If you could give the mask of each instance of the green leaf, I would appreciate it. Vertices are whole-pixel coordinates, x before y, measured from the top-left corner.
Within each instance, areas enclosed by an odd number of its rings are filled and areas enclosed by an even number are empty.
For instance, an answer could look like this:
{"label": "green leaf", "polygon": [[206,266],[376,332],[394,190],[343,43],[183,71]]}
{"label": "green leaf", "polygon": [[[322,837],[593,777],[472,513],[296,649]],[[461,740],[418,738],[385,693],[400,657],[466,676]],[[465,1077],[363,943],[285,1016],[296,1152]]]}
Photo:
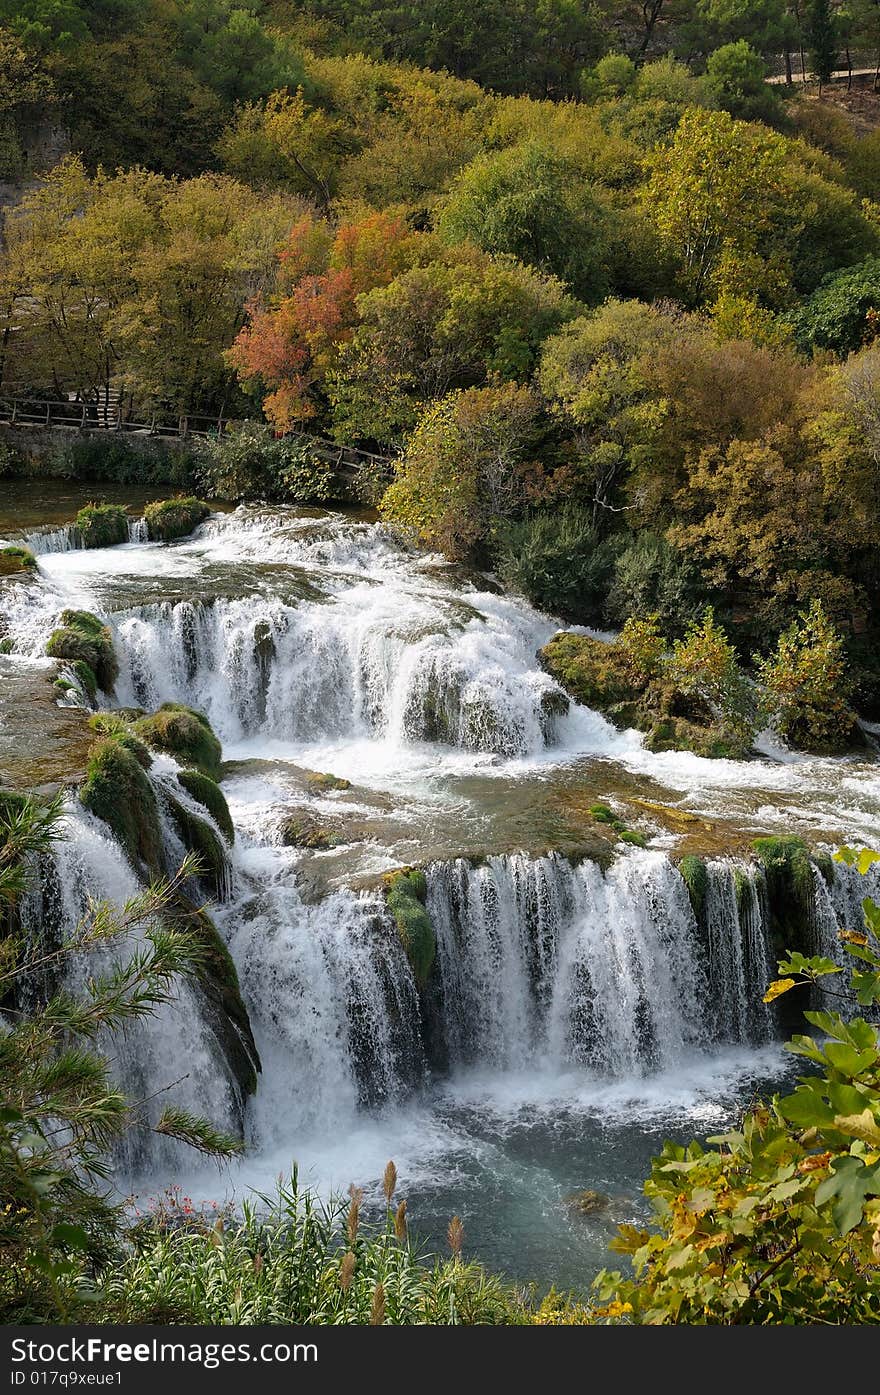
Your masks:
{"label": "green leaf", "polygon": [[61,1222],[54,1226],[52,1233],[52,1239],[55,1244],[74,1250],[87,1251],[90,1247],[89,1237],[81,1227]]}
{"label": "green leaf", "polygon": [[819,1184],[815,1193],[817,1206],[833,1199],[832,1215],[839,1234],[846,1235],[859,1224],[862,1218],[865,1197],[880,1192],[880,1164],[868,1169],[860,1158],[849,1156],[833,1159],[831,1174]]}

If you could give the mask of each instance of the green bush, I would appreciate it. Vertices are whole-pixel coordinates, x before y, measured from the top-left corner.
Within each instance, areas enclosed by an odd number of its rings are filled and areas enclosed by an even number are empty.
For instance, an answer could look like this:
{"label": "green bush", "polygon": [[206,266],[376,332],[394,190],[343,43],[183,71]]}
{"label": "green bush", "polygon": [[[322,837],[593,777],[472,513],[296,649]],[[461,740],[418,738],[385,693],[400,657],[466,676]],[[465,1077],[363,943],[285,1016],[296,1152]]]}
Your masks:
{"label": "green bush", "polygon": [[606,619],[613,624],[621,624],[632,615],[656,614],[665,632],[671,636],[680,635],[697,616],[705,597],[705,586],[697,569],[660,535],[647,531],[632,536],[617,550],[608,592]]}
{"label": "green bush", "polygon": [[187,488],[194,484],[196,459],[191,447],[186,444],[155,439],[135,439],[109,431],[72,437],[60,443],[53,443],[50,451],[40,461],[40,474],[84,481],[104,481],[127,485],[148,486],[165,484]]}
{"label": "green bush", "polygon": [[757,663],[759,675],[767,690],[767,705],[779,733],[796,747],[821,754],[840,753],[864,742],[848,701],[852,688],[846,660],[844,642],[827,615],[820,601],[815,599],[809,608],[781,635],[775,653]]}
{"label": "green bush", "polygon": [[235,833],[233,822],[225,796],[216,781],[199,770],[181,770],[178,775],[178,781],[191,797],[206,808],[229,843],[234,843]]}
{"label": "green bush", "polygon": [[[108,694],[112,693],[118,673],[118,665],[109,628],[93,614],[84,611],[64,610],[60,617],[61,625],[51,634],[46,646],[46,656],[68,662],[72,665],[79,663],[87,665],[91,670],[98,687]],[[86,681],[86,685],[91,691],[91,684]]]}
{"label": "green bush", "polygon": [[829,274],[812,294],[787,315],[787,322],[791,325],[798,347],[809,354],[815,349],[830,349],[842,357],[858,349],[874,335],[870,320],[870,312],[880,312],[880,258],[870,257],[860,263]]}
{"label": "green bush", "polygon": [[160,874],[163,866],[162,838],[157,801],[151,784],[136,756],[119,741],[110,736],[98,741],[90,750],[85,781],[80,790],[80,799],[84,807],[108,825],[136,869],[144,866],[152,877]]}
{"label": "green bush", "polygon": [[332,464],[301,439],[292,436],[278,437],[269,426],[255,422],[246,422],[221,437],[207,439],[202,446],[199,462],[199,478],[208,496],[234,501],[253,499],[292,503],[321,502],[339,496],[342,491],[335,481]]}
{"label": "green bush", "polygon": [[205,715],[180,704],[164,703],[155,714],[136,719],[132,726],[133,731],[148,747],[158,749],[174,757],[181,765],[194,767],[215,781],[219,777],[222,755],[222,747]]}
{"label": "green bush", "polygon": [[616,546],[612,540],[600,540],[590,510],[570,504],[558,512],[541,511],[522,520],[505,523],[498,530],[497,572],[505,585],[521,593],[535,606],[572,623],[596,625],[602,622],[606,598],[614,567]]}
{"label": "green bush", "polygon": [[121,506],[113,504],[89,504],[78,512],[74,521],[84,548],[89,549],[113,546],[128,541],[128,518],[126,510]]}
{"label": "green bush", "polygon": [[11,545],[0,549],[0,576],[13,575],[33,570],[37,567],[36,557],[26,548]]}
{"label": "green bush", "polygon": [[168,542],[187,536],[210,515],[210,510],[207,504],[192,496],[179,496],[174,498],[149,504],[145,507],[144,516],[147,524],[149,537],[164,542]]}

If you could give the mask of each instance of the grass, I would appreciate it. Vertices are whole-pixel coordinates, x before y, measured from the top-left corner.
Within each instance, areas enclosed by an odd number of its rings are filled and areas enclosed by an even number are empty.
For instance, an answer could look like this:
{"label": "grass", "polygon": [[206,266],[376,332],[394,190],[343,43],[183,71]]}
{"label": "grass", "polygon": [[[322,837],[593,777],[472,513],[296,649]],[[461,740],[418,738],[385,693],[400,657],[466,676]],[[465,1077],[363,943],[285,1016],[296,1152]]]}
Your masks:
{"label": "grass", "polygon": [[210,515],[210,508],[205,502],[192,496],[179,496],[173,498],[148,504],[144,511],[149,537],[164,542],[168,542],[187,536]]}
{"label": "grass", "polygon": [[405,1203],[395,1203],[393,1168],[386,1169],[386,1224],[367,1226],[362,1215],[362,1194],[352,1187],[347,1200],[337,1196],[325,1204],[298,1184],[296,1173],[273,1197],[262,1197],[260,1206],[245,1203],[240,1221],[218,1212],[199,1213],[175,1195],[129,1233],[128,1256],[99,1277],[100,1319],[107,1322],[217,1325],[252,1324],[442,1325],[519,1324],[531,1321],[525,1296],[461,1257],[462,1231],[457,1217],[449,1227],[452,1258],[430,1261],[409,1236]]}
{"label": "grass", "polygon": [[180,704],[164,703],[154,715],[140,718],[134,722],[132,730],[147,746],[171,754],[182,766],[194,768],[215,781],[220,773],[222,753],[221,745],[205,715]]}
{"label": "grass", "polygon": [[76,514],[75,525],[80,534],[83,547],[89,549],[108,547],[128,541],[128,515],[122,506],[114,504],[99,504],[90,503]]}

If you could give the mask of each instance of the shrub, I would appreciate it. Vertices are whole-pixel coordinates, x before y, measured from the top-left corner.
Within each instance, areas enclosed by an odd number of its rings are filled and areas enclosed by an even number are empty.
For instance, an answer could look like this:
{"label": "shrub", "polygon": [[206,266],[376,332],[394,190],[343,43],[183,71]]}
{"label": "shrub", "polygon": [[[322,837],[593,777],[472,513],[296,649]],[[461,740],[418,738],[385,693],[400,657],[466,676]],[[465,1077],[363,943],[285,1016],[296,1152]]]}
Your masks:
{"label": "shrub", "polygon": [[797,344],[807,354],[818,348],[830,349],[842,357],[860,348],[876,336],[877,314],[880,309],[880,258],[870,257],[856,265],[828,274],[812,294],[788,314],[787,321],[792,327]]}
{"label": "shrub", "polygon": [[218,784],[212,778],[197,770],[181,770],[178,775],[178,781],[191,797],[206,808],[229,843],[233,843],[235,836],[234,826],[226,799]]}
{"label": "shrub", "polygon": [[148,504],[144,512],[150,538],[168,542],[187,536],[210,515],[210,510],[207,504],[192,496],[179,496],[171,499]]}
{"label": "shrub", "polygon": [[591,510],[569,504],[559,512],[541,511],[519,521],[506,522],[498,528],[497,570],[505,585],[521,593],[537,607],[570,622],[584,624],[600,624],[614,564],[615,546],[610,540],[601,541],[594,525]]}
{"label": "shrub", "polygon": [[736,653],[721,626],[715,621],[713,608],[707,607],[701,620],[692,622],[683,639],[675,642],[666,672],[669,683],[687,699],[695,699],[721,718],[733,745],[741,744],[747,750],[754,736],[755,724],[755,706],[749,686],[740,669]]}
{"label": "shrub", "polygon": [[[61,613],[61,625],[51,634],[46,646],[46,655],[75,665],[79,662],[88,666],[98,686],[106,693],[112,693],[118,673],[118,665],[115,654],[110,630],[101,620],[89,612],[66,610]],[[92,685],[87,681],[86,685],[90,690]]]}
{"label": "shrub", "polygon": [[213,779],[219,777],[222,754],[222,747],[205,715],[180,704],[164,703],[155,714],[137,719],[131,729],[148,746],[171,754],[182,765],[196,767],[199,771]]}
{"label": "shrub", "polygon": [[794,745],[818,753],[832,753],[847,749],[859,742],[860,736],[855,716],[848,704],[851,687],[842,639],[828,617],[820,601],[814,600],[809,608],[781,635],[775,653],[757,663],[759,675],[767,690],[769,706],[779,733]]}
{"label": "shrub", "polygon": [[255,422],[244,422],[233,431],[203,443],[198,475],[209,496],[236,501],[247,499],[262,499],[279,502],[322,502],[340,495],[332,464],[301,439],[291,436],[279,437],[266,425]]}
{"label": "shrub", "polygon": [[86,481],[108,481],[121,484],[148,485],[168,484],[185,488],[193,486],[196,459],[190,446],[181,443],[152,439],[135,439],[110,432],[103,432],[75,437],[53,445],[45,458],[41,459],[41,472],[49,475]]}
{"label": "shrub", "polygon": [[136,869],[144,865],[151,876],[160,874],[163,862],[162,839],[157,802],[152,786],[136,756],[119,741],[110,736],[98,741],[90,750],[85,781],[80,789],[80,799],[84,807],[107,824]]}
{"label": "shrub", "polygon": [[659,616],[653,614],[642,620],[631,617],[627,620],[617,642],[617,647],[622,656],[625,667],[635,683],[644,685],[657,676],[661,670],[668,643],[660,630]]}
{"label": "shrub", "polygon": [[34,570],[37,566],[36,558],[27,548],[10,545],[0,549],[0,576],[13,575]]}
{"label": "shrub", "polygon": [[128,541],[128,517],[125,508],[114,504],[89,504],[79,511],[74,522],[81,538],[83,547],[88,549],[113,546]]}
{"label": "shrub", "polygon": [[660,535],[647,531],[634,535],[617,551],[607,599],[607,618],[613,624],[621,624],[631,615],[657,614],[665,633],[673,636],[680,634],[696,616],[705,593],[705,586],[697,568]]}

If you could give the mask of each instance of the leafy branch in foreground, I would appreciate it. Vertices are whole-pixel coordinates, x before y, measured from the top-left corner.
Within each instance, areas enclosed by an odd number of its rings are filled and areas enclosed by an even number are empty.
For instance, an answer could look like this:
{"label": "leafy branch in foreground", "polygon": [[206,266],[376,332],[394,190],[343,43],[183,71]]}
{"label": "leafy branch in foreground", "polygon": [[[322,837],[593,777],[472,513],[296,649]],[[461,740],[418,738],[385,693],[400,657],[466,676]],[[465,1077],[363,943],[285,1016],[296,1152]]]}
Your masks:
{"label": "leafy branch in foreground", "polygon": [[[739,1129],[708,1140],[708,1146],[667,1144],[655,1160],[645,1189],[656,1211],[656,1231],[623,1226],[613,1248],[632,1257],[636,1278],[605,1272],[596,1281],[604,1307],[590,1310],[584,1320],[704,1324],[877,1323],[880,1319],[880,1047],[876,1010],[880,1000],[880,907],[867,897],[862,903],[866,930],[842,930],[842,947],[859,965],[849,973],[854,998],[861,1007],[871,1009],[871,1020],[848,1014],[845,993],[842,1012],[810,1011],[804,1015],[818,1035],[795,1035],[786,1048],[813,1066],[793,1091],[748,1110]],[[797,987],[819,985],[842,969],[828,958],[791,955],[779,963],[781,977],[768,987],[767,1002]],[[880,854],[843,849],[836,857],[864,874]]]}
{"label": "leafy branch in foreground", "polygon": [[[181,928],[167,929],[162,920],[193,867],[186,862],[172,878],[151,885],[120,909],[96,901],[63,943],[45,952],[18,927],[17,909],[40,860],[63,833],[61,800],[42,807],[30,799],[17,799],[0,805],[0,998],[3,1015],[0,1050],[0,1321],[68,1321],[81,1317],[92,1292],[89,1278],[119,1245],[120,1211],[100,1185],[109,1176],[111,1150],[129,1130],[150,1128],[143,1101],[131,1101],[112,1083],[109,1063],[98,1044],[126,1023],[147,1016],[173,997],[176,979],[197,972],[203,953],[198,940]],[[37,1006],[19,1012],[16,991],[33,979],[34,971],[51,969],[56,983],[71,956],[97,950],[116,952],[127,946],[126,952],[87,976],[79,994],[59,986]],[[242,1145],[196,1117],[167,1108],[154,1129],[219,1158],[233,1155]]]}

